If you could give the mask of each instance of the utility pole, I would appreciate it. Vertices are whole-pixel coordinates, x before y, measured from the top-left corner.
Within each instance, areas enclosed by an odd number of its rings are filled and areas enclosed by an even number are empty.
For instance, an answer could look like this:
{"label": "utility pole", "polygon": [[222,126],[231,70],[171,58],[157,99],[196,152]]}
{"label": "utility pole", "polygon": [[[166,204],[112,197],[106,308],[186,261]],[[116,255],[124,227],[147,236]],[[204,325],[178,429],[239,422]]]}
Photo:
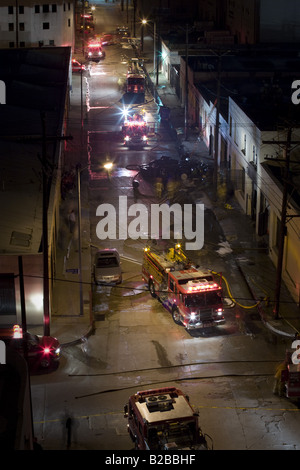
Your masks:
{"label": "utility pole", "polygon": [[189,139],[188,138],[188,93],[189,89],[188,70],[188,57],[189,37],[189,32],[193,30],[192,26],[189,30],[189,26],[187,23],[185,31],[186,35],[185,46],[186,53],[185,54],[185,97],[184,122],[185,140]]}
{"label": "utility pole", "polygon": [[279,319],[280,295],[281,290],[282,274],[283,260],[286,231],[287,209],[288,188],[290,181],[290,160],[291,146],[295,144],[295,145],[299,145],[300,143],[299,141],[292,141],[292,129],[290,125],[288,128],[286,141],[263,141],[263,144],[273,144],[284,145],[286,150],[286,155],[284,161],[285,163],[283,179],[283,184],[282,201],[281,212],[280,229],[278,245],[278,255],[276,273],[275,293],[274,295],[275,299],[274,310],[273,308],[274,319]]}
{"label": "utility pole", "polygon": [[188,25],[186,25],[186,46],[185,65],[185,111],[184,115],[185,129],[185,140],[187,140],[188,136]]}
{"label": "utility pole", "polygon": [[219,143],[219,129],[220,125],[219,121],[220,113],[220,97],[221,75],[221,59],[222,55],[218,53],[218,58],[217,81],[217,92],[216,115],[215,132],[214,139],[214,160],[213,183],[213,192],[215,199],[217,199],[218,179],[218,170],[219,164],[218,166]]}
{"label": "utility pole", "polygon": [[279,315],[280,292],[281,290],[282,273],[283,259],[286,230],[287,201],[288,189],[289,168],[290,164],[291,137],[291,129],[290,127],[287,134],[286,151],[286,157],[283,180],[283,188],[282,201],[281,218],[280,233],[278,251],[278,257],[276,275],[275,295],[274,316],[275,319],[278,319]]}
{"label": "utility pole", "polygon": [[46,132],[46,127],[45,114],[43,111],[42,116],[42,177],[43,199],[43,214],[42,218],[43,222],[43,286],[44,327],[44,336],[50,336],[50,319],[49,296],[49,272],[48,249],[48,196],[47,157]]}
{"label": "utility pole", "polygon": [[[43,201],[42,205],[43,209],[42,222],[43,255],[43,291],[44,325],[44,336],[50,336],[50,312],[49,289],[49,268],[48,235],[48,193],[49,189],[48,184],[48,171],[49,167],[47,159],[47,147],[46,124],[46,117],[43,111],[41,115],[42,125],[42,181]],[[65,140],[72,139],[72,137],[54,137],[53,140]]]}

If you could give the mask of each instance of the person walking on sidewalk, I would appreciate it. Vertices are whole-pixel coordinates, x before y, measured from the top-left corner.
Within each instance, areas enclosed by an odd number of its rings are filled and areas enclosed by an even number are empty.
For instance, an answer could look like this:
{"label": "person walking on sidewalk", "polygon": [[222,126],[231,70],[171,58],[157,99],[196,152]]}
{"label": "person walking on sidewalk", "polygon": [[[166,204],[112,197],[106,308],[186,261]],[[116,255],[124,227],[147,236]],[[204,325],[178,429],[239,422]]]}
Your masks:
{"label": "person walking on sidewalk", "polygon": [[69,225],[70,233],[73,233],[75,226],[76,221],[76,217],[75,215],[74,208],[69,214],[68,218],[69,222]]}
{"label": "person walking on sidewalk", "polygon": [[282,379],[282,372],[286,370],[287,370],[287,362],[286,360],[284,361],[278,365],[275,373],[274,378],[273,393],[279,396],[280,397],[285,394],[284,393],[285,388],[284,386],[284,382]]}

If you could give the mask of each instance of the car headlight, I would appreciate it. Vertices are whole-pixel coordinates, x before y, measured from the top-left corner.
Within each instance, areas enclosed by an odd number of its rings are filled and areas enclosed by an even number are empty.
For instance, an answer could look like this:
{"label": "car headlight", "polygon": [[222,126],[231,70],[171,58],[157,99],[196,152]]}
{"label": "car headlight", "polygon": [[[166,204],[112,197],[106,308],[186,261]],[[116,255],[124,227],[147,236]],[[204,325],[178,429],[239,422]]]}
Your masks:
{"label": "car headlight", "polygon": [[191,312],[190,317],[191,320],[195,320],[196,316],[196,312]]}

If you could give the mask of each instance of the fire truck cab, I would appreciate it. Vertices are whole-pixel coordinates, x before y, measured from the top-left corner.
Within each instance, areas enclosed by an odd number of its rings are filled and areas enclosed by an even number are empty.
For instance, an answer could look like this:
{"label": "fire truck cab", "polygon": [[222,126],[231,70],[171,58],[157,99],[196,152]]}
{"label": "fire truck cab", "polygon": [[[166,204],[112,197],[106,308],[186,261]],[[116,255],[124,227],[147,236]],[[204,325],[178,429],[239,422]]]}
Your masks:
{"label": "fire truck cab", "polygon": [[148,138],[149,128],[146,121],[144,116],[140,114],[136,113],[132,117],[128,115],[126,116],[122,130],[124,138],[124,144],[130,147],[135,146],[144,146],[148,144]]}
{"label": "fire truck cab", "polygon": [[167,310],[171,311],[173,319],[176,324],[183,325],[188,329],[193,329],[226,323],[223,314],[222,289],[221,284],[217,283],[212,273],[207,270],[202,270],[192,264],[181,249],[180,244],[175,247],[170,249],[167,253],[161,253],[155,252],[148,247],[145,248],[142,269],[142,278],[148,285],[151,295],[158,298]]}
{"label": "fire truck cab", "polygon": [[208,450],[206,438],[198,424],[198,416],[194,411],[190,404],[187,396],[180,390],[174,387],[169,387],[165,388],[155,389],[144,391],[138,391],[136,394],[129,397],[129,402],[124,407],[124,416],[128,421],[127,428],[130,436],[137,450]]}

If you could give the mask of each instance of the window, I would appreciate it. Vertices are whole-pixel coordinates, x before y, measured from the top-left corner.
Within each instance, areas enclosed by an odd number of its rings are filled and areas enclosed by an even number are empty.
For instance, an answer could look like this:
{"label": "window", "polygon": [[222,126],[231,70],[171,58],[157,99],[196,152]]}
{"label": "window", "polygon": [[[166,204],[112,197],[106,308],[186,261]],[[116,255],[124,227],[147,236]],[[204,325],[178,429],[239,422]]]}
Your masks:
{"label": "window", "polygon": [[8,14],[13,14],[13,6],[8,6]]}
{"label": "window", "polygon": [[20,41],[20,47],[25,47],[25,42],[24,41]]}
{"label": "window", "polygon": [[49,45],[51,46],[55,46],[55,41],[53,40],[49,40]]}
{"label": "window", "polygon": [[257,156],[256,147],[257,146],[253,145],[253,159],[252,157],[253,163],[256,167],[257,165]]}
{"label": "window", "polygon": [[10,23],[8,24],[9,30],[10,31],[14,31],[14,23]]}
{"label": "window", "polygon": [[49,4],[44,4],[43,7],[43,13],[48,13],[49,11]]}
{"label": "window", "polygon": [[229,135],[232,136],[232,116],[230,116],[229,125]]}
{"label": "window", "polygon": [[245,156],[246,154],[246,149],[247,141],[246,134],[244,134],[242,149],[242,152]]}
{"label": "window", "polygon": [[49,22],[44,22],[43,24],[43,28],[44,30],[49,29],[50,29],[50,25]]}
{"label": "window", "polygon": [[40,13],[40,5],[35,5],[35,13]]}
{"label": "window", "polygon": [[57,5],[56,4],[52,4],[52,12],[57,12]]}
{"label": "window", "polygon": [[22,21],[22,23],[19,23],[19,29],[20,31],[24,31],[25,29],[25,25]]}
{"label": "window", "polygon": [[14,48],[15,47],[15,43],[13,42],[9,42],[9,48]]}
{"label": "window", "polygon": [[24,6],[19,6],[19,14],[24,14]]}
{"label": "window", "polygon": [[72,26],[71,25],[71,21],[72,20],[68,19],[68,27]]}

